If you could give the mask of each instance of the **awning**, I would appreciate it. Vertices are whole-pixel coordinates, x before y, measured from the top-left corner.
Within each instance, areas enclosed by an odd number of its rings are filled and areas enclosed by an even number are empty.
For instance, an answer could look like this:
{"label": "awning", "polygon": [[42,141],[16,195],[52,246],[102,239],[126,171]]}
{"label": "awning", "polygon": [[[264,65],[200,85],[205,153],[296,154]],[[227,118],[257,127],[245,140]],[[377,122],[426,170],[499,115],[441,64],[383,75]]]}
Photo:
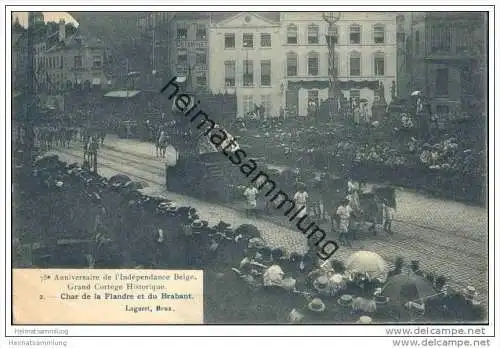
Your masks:
{"label": "awning", "polygon": [[[336,87],[342,90],[359,89],[367,88],[373,90],[377,90],[379,87],[379,81],[372,81],[368,80],[360,81],[348,80],[350,81],[336,81]],[[329,81],[325,80],[316,80],[314,81],[303,80],[299,81],[288,81],[288,90],[297,90],[301,88],[308,89],[325,89],[329,87]]]}
{"label": "awning", "polygon": [[141,92],[139,91],[132,91],[123,90],[119,91],[112,91],[105,94],[104,97],[117,98],[131,98],[135,96]]}

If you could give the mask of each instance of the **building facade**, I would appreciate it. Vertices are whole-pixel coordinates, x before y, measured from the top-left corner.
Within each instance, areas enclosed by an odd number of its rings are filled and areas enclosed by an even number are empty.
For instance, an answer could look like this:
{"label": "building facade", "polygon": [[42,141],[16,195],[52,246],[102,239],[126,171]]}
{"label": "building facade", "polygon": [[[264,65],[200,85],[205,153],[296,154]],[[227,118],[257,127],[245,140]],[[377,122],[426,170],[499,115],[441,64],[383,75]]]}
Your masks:
{"label": "building facade", "polygon": [[195,91],[199,91],[204,92],[208,91],[208,29],[210,22],[210,13],[182,12],[177,12],[172,16],[171,25],[171,36],[172,42],[169,54],[170,68],[171,73],[177,76],[185,76],[187,79],[187,87]]}
{"label": "building facade", "polygon": [[12,27],[12,38],[11,42],[12,64],[12,86],[14,90],[19,91],[26,86],[27,68],[27,39],[26,30],[19,25],[19,21],[16,17],[16,20]]}
{"label": "building facade", "polygon": [[140,39],[136,41],[137,51],[142,53],[136,55],[136,63],[134,68],[140,72],[140,87],[146,89],[154,88],[157,89],[167,78],[173,74],[170,57],[171,53],[171,47],[175,46],[173,39],[173,19],[176,12],[139,12],[137,19],[137,26]]}
{"label": "building facade", "polygon": [[64,21],[59,22],[59,31],[53,34],[58,35],[57,43],[49,47],[46,41],[35,44],[34,65],[36,80],[36,84],[38,92],[45,92],[49,94],[60,94],[63,92],[73,90],[86,90],[108,88],[108,80],[105,73],[106,59],[106,51],[104,45],[99,41],[85,38],[76,34],[66,38],[66,30]]}
{"label": "building facade", "polygon": [[209,47],[210,51],[209,68],[209,86],[212,93],[222,93],[237,94],[237,117],[245,117],[255,113],[264,118],[278,116],[281,104],[282,60],[283,62],[280,38],[279,14],[267,13],[263,15],[257,13],[243,12],[234,15],[224,20],[212,23],[209,30]]}
{"label": "building facade", "polygon": [[476,112],[485,108],[485,95],[487,91],[487,57],[486,53],[487,31],[487,18],[485,13],[477,12],[420,12],[406,14],[405,19],[409,24],[407,28],[409,58],[407,60],[407,67],[410,73],[410,85],[412,90],[421,90],[429,100],[433,114],[442,115],[458,115],[464,112]]}
{"label": "building facade", "polygon": [[[384,97],[388,104],[391,100],[391,84],[397,79],[396,48],[396,13],[388,12],[344,12],[335,24],[337,39],[335,46],[335,68],[337,79],[337,87],[345,98],[357,100],[366,99],[369,114],[377,92],[382,84]],[[327,100],[329,80],[329,53],[326,38],[328,23],[324,21],[322,12],[281,12],[281,41],[284,55],[281,63],[284,77],[282,100],[282,104],[286,105],[289,115],[308,116],[311,105],[318,105]]]}

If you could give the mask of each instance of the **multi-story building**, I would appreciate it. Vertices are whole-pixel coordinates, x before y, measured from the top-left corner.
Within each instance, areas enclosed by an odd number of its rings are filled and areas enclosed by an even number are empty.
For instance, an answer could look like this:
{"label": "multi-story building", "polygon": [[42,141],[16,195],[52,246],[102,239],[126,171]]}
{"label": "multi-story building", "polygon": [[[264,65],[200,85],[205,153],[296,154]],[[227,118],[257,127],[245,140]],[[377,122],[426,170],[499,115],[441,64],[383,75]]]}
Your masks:
{"label": "multi-story building", "polygon": [[405,13],[401,13],[397,15],[397,70],[396,95],[401,99],[408,98],[411,92],[410,77],[410,65],[407,61],[411,60],[410,48],[410,39],[407,34],[409,31],[409,21],[405,20]]}
{"label": "multi-story building", "polygon": [[182,12],[177,12],[172,16],[171,25],[172,44],[170,52],[170,71],[177,76],[187,76],[187,86],[196,91],[208,91],[208,27],[210,23],[210,13]]}
{"label": "multi-story building", "polygon": [[25,87],[27,74],[27,38],[26,31],[20,24],[17,17],[12,27],[12,38],[11,43],[12,51],[11,49],[12,57],[12,83],[13,89],[18,91]]}
{"label": "multi-story building", "polygon": [[162,83],[173,73],[170,59],[171,49],[175,44],[173,40],[172,34],[174,30],[173,25],[173,18],[176,12],[139,12],[137,19],[137,26],[140,38],[136,43],[138,49],[137,51],[142,53],[135,55],[134,60],[133,69],[140,71],[142,84],[144,88],[158,88],[158,83]]}
{"label": "multi-story building", "polygon": [[214,93],[222,93],[237,94],[237,117],[243,117],[256,110],[260,112],[262,117],[269,117],[278,116],[281,103],[281,96],[280,85],[282,81],[282,55],[280,37],[279,13],[258,13],[242,12],[234,15],[221,21],[215,22],[210,26],[209,43],[210,54],[209,65],[209,82],[210,90]]}
{"label": "multi-story building", "polygon": [[[335,46],[335,67],[338,87],[346,99],[366,99],[369,114],[371,106],[382,84],[385,100],[390,103],[392,82],[397,80],[396,47],[396,13],[386,12],[344,12],[335,24],[337,39]],[[329,55],[326,37],[328,23],[324,21],[322,12],[281,12],[281,39],[284,55],[281,63],[284,68],[284,91],[281,102],[287,106],[289,115],[307,116],[312,102],[316,106],[328,99],[329,73]]]}
{"label": "multi-story building", "polygon": [[48,46],[46,41],[35,44],[35,71],[37,88],[50,94],[57,94],[65,91],[77,89],[88,90],[108,87],[108,80],[105,73],[106,53],[104,45],[98,40],[87,39],[77,34],[66,37],[66,27],[64,21],[60,20],[58,33],[52,33],[59,36],[54,45]]}
{"label": "multi-story building", "polygon": [[486,55],[487,23],[486,13],[478,12],[418,12],[405,14],[405,21],[408,21],[406,34],[408,38],[407,49],[409,57],[406,61],[411,89],[422,91],[431,104],[432,112],[439,115],[450,114],[459,114],[464,111],[477,110],[485,107],[485,98],[487,79]]}

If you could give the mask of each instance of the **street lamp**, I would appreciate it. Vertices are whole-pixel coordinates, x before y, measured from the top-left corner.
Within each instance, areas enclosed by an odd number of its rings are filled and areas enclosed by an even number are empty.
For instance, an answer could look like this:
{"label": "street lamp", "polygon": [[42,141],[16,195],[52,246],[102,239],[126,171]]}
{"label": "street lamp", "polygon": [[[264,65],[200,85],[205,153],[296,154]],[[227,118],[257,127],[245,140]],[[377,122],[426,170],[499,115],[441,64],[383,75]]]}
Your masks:
{"label": "street lamp", "polygon": [[337,31],[334,25],[341,17],[341,12],[323,12],[323,20],[328,23],[328,27],[326,37],[328,47],[329,55],[329,68],[328,72],[329,78],[329,88],[328,92],[329,106],[329,117],[332,122],[334,117],[335,101],[335,84],[336,80],[335,61],[335,44],[337,40]]}

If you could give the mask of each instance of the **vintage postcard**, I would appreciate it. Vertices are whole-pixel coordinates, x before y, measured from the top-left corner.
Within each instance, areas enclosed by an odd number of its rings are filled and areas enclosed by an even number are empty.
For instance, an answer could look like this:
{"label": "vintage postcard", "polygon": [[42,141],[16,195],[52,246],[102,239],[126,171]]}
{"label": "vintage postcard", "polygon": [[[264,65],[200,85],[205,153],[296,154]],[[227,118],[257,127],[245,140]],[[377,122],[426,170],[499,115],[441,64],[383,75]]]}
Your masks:
{"label": "vintage postcard", "polygon": [[[33,12],[29,7],[7,11],[11,85],[7,102],[12,165],[11,226],[6,233],[13,295],[8,298],[12,327],[47,325],[168,325],[164,326],[228,324],[261,325],[293,324],[299,330],[306,325],[330,324],[330,335],[354,334],[391,325],[470,325],[446,335],[481,336],[493,321],[491,263],[488,205],[489,164],[488,131],[493,114],[489,102],[491,24],[489,8],[421,10],[315,7],[280,10],[210,7],[199,9],[101,8]],[[378,334],[400,336],[399,332],[388,333],[380,328]]]}

